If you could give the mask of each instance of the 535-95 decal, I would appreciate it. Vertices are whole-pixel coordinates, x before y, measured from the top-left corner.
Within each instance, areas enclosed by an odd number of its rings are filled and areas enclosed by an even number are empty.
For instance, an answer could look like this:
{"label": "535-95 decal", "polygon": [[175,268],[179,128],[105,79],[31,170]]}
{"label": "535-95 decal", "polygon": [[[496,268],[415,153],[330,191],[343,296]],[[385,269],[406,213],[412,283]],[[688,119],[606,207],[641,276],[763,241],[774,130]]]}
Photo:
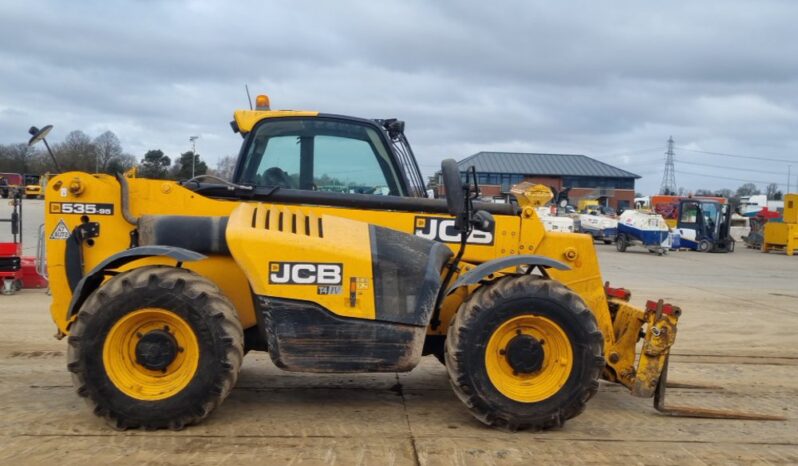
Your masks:
{"label": "535-95 decal", "polygon": [[101,215],[113,215],[114,211],[114,205],[110,203],[89,203],[67,202],[51,202],[49,205],[49,213],[54,214],[78,214]]}

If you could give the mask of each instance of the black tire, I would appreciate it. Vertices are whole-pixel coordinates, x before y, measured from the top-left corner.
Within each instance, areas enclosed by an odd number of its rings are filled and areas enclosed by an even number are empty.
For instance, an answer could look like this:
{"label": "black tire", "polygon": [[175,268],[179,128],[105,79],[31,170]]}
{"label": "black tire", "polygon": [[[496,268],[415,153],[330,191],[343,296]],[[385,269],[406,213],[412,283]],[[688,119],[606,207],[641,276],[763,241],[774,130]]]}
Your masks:
{"label": "black tire", "polygon": [[627,248],[627,242],[625,236],[626,235],[618,235],[616,239],[616,247],[617,251],[621,252],[625,252]]}
{"label": "black tire", "polygon": [[[68,349],[68,367],[78,394],[85,399],[95,413],[116,429],[139,428],[151,429],[170,428],[176,430],[199,422],[210,414],[228,395],[236,382],[243,355],[243,333],[235,308],[211,281],[186,269],[164,266],[147,266],[119,274],[111,279],[92,294],[81,308],[76,322],[71,328]],[[196,370],[185,387],[167,398],[156,400],[137,399],[121,391],[109,377],[103,358],[103,347],[110,330],[120,319],[137,310],[154,307],[165,310],[183,319],[197,340],[198,358]]]}
{"label": "black tire", "polygon": [[[460,307],[448,332],[446,343],[446,365],[454,392],[477,419],[488,425],[514,430],[530,428],[536,430],[562,426],[565,421],[578,415],[584,410],[586,402],[598,391],[598,380],[605,363],[603,356],[603,337],[597,326],[596,319],[579,296],[558,282],[531,275],[504,277],[480,288]],[[490,380],[486,366],[486,347],[493,332],[509,319],[523,315],[532,315],[544,317],[556,323],[567,335],[573,355],[572,369],[566,381],[556,393],[541,401],[529,403],[516,401],[502,394]]]}
{"label": "black tire", "polygon": [[602,240],[605,245],[609,245],[612,244],[613,241],[608,239],[603,239],[605,240]]}
{"label": "black tire", "polygon": [[708,240],[704,239],[699,242],[697,247],[697,251],[706,253],[711,251],[712,249],[712,243]]}

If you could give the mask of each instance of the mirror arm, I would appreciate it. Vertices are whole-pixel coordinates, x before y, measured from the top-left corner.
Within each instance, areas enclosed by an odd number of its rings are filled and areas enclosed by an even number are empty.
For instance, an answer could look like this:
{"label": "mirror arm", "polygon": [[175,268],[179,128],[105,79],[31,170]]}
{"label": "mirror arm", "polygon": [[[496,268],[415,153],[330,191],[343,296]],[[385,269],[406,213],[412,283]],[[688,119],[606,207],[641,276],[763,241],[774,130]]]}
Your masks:
{"label": "mirror arm", "polygon": [[460,247],[455,257],[450,263],[446,274],[437,295],[432,317],[430,321],[430,325],[433,330],[437,329],[441,324],[440,317],[440,309],[447,290],[455,272],[458,268],[460,262],[464,254],[469,236],[473,230],[472,215],[473,206],[471,194],[467,186],[463,189],[465,209],[461,219],[457,219],[456,223],[461,223],[460,232]]}
{"label": "mirror arm", "polygon": [[[468,238],[472,230],[471,222],[466,220],[464,228],[461,232],[460,241],[460,247],[455,257],[449,265],[444,279],[438,291],[432,317],[430,321],[430,325],[433,330],[437,329],[441,325],[440,316],[441,306],[447,290],[455,272],[464,254]],[[470,218],[470,214],[466,218]]]}

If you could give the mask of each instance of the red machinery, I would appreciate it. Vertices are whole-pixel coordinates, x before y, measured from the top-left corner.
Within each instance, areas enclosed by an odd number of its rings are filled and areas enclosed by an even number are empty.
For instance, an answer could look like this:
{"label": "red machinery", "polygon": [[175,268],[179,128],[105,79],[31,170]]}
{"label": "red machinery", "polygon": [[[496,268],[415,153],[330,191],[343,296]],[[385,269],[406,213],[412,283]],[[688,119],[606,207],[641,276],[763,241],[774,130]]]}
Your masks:
{"label": "red machinery", "polygon": [[16,191],[10,203],[13,207],[11,217],[4,219],[0,219],[0,222],[6,222],[11,224],[12,242],[0,242],[0,279],[2,279],[2,286],[0,292],[7,295],[12,294],[22,288],[46,288],[48,284],[47,280],[38,273],[36,266],[36,261],[34,257],[22,255],[22,194]]}

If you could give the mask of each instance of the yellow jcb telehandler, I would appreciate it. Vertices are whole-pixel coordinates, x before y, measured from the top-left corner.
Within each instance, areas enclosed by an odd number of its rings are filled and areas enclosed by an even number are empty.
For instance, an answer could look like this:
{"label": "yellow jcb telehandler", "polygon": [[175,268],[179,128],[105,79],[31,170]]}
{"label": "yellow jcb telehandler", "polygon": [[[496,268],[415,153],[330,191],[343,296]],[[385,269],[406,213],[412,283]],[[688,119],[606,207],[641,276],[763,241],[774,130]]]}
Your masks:
{"label": "yellow jcb telehandler", "polygon": [[68,336],[68,367],[79,395],[115,428],[180,428],[203,420],[230,394],[246,351],[267,351],[277,367],[293,372],[395,372],[412,370],[425,353],[444,361],[454,391],[476,418],[486,424],[510,429],[555,427],[580,413],[597,390],[600,377],[627,386],[635,396],[650,397],[664,389],[664,373],[680,313],[680,308],[658,301],[639,309],[629,304],[629,292],[604,285],[590,236],[545,231],[535,211],[552,197],[548,188],[524,184],[514,187],[517,204],[488,204],[476,202],[476,177],[448,159],[441,164],[446,200],[429,199],[401,121],[364,119],[307,111],[272,111],[265,96],[259,96],[256,109],[235,111],[232,126],[244,139],[232,181],[203,176],[182,182],[71,172],[52,176],[45,191],[48,271],[52,293],[51,313],[60,337]]}

